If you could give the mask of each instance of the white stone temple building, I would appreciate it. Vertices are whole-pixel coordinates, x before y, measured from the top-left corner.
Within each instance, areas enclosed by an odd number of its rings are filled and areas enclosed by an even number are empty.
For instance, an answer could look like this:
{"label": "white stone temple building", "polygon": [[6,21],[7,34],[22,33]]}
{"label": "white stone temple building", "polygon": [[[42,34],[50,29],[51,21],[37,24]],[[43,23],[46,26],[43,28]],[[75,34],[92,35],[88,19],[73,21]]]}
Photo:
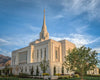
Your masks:
{"label": "white stone temple building", "polygon": [[[44,16],[43,23],[41,31],[39,35],[40,35],[39,39],[36,40],[32,42],[30,42],[30,44],[26,47],[13,51],[12,54],[11,66],[13,67],[13,74],[18,74],[22,71],[23,73],[27,73],[30,74],[30,71],[33,66],[34,70],[33,74],[36,75],[36,70],[38,66],[39,71],[39,75],[43,74],[42,73],[40,66],[40,62],[45,59],[43,58],[45,57],[48,62],[49,60],[49,66],[46,72],[47,73],[49,73],[52,77],[54,74],[54,66],[56,70],[56,73],[60,73],[61,74],[63,69],[62,65],[64,61],[64,56],[69,54],[67,53],[69,49],[71,49],[75,48],[75,44],[73,44],[73,43],[66,40],[56,41],[52,39],[49,39],[49,33],[48,33],[46,24],[45,19],[45,13],[44,11]],[[70,72],[65,69],[63,70],[64,74],[69,74],[72,72]]]}
{"label": "white stone temple building", "polygon": [[[44,58],[45,56],[46,58],[46,60],[49,61],[49,67],[47,71],[47,73],[49,73],[51,75],[55,74],[53,73],[54,71],[54,66],[56,69],[56,73],[62,73],[62,64],[64,60],[64,56],[69,53],[66,52],[70,49],[73,49],[75,46],[76,45],[66,40],[57,41],[50,39],[49,38],[49,33],[48,33],[46,24],[45,19],[45,11],[44,13],[44,17],[43,21],[42,30],[41,30],[39,39],[36,40],[32,42],[30,42],[30,44],[26,47],[16,50],[12,52],[12,57],[11,64],[13,67],[13,73],[16,74],[20,73],[20,71],[19,69],[17,73],[16,68],[16,66],[20,66],[18,67],[23,68],[23,73],[29,73],[30,75],[30,69],[33,65],[34,69],[34,76],[36,73],[36,71],[35,71],[38,65],[39,70],[39,74],[43,73],[42,72],[40,67],[40,63]],[[69,72],[64,70],[64,73],[68,72],[69,74]]]}

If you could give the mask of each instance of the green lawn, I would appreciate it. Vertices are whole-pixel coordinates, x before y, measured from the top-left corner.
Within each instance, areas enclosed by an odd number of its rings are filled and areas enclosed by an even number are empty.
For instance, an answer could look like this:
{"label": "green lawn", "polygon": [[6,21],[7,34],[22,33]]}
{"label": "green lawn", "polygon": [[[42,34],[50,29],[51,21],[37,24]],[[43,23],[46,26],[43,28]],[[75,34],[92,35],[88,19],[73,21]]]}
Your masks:
{"label": "green lawn", "polygon": [[[23,78],[16,78],[14,77],[10,78],[12,77],[7,78],[4,77],[0,78],[0,80],[44,80],[42,79],[35,79]],[[100,77],[84,77],[85,80],[100,80]],[[72,78],[70,79],[57,79],[60,80],[80,80],[80,78]]]}
{"label": "green lawn", "polygon": [[0,80],[44,80],[42,79],[35,79],[23,78],[18,78],[12,77],[14,78],[9,77],[9,78],[2,77],[1,79],[0,77]]}
{"label": "green lawn", "polygon": [[[100,80],[100,77],[84,77],[84,80]],[[61,80],[80,80],[80,78],[72,78],[70,79],[58,79]]]}

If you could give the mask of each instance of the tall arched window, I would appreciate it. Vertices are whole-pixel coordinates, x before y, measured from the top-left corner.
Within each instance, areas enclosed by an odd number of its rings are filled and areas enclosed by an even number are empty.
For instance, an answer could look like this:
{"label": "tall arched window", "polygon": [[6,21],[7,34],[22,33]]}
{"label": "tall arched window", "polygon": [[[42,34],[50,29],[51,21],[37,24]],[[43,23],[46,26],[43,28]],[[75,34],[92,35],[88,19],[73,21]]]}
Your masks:
{"label": "tall arched window", "polygon": [[37,60],[38,62],[39,54],[39,50],[37,50]]}
{"label": "tall arched window", "polygon": [[44,50],[44,58],[46,58],[46,47]]}
{"label": "tall arched window", "polygon": [[41,59],[42,57],[42,48],[41,50]]}
{"label": "tall arched window", "polygon": [[57,59],[58,58],[58,54],[56,49],[55,54],[55,58]]}

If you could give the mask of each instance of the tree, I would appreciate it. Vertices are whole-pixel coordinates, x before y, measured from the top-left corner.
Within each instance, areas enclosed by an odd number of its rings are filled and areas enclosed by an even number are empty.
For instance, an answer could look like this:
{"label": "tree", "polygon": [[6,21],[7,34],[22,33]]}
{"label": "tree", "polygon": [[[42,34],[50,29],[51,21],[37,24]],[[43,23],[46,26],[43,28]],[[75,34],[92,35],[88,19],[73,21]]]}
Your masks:
{"label": "tree", "polygon": [[48,70],[49,65],[49,61],[45,61],[47,60],[45,58],[44,60],[40,62],[40,67],[44,74],[45,73],[46,73],[47,68]]}
{"label": "tree", "polygon": [[18,75],[19,66],[17,65],[15,69],[16,69]]}
{"label": "tree", "polygon": [[20,72],[23,73],[23,67],[20,67]]}
{"label": "tree", "polygon": [[64,74],[64,67],[62,65],[62,74]]}
{"label": "tree", "polygon": [[71,50],[68,51],[69,55],[65,56],[65,60],[63,64],[66,68],[67,69],[69,69],[73,71],[79,72],[81,75],[81,80],[83,80],[83,76],[87,73],[88,70],[91,70],[95,68],[95,64],[96,66],[99,61],[97,58],[98,53],[97,52],[92,50],[92,49],[88,47],[88,48],[84,46],[83,46],[79,48],[74,48],[71,52]]}
{"label": "tree", "polygon": [[5,65],[4,72],[4,73],[7,77],[9,74],[9,66],[7,65]]}
{"label": "tree", "polygon": [[54,65],[54,75],[56,75],[56,67]]}
{"label": "tree", "polygon": [[11,77],[13,74],[12,72],[13,68],[11,67],[9,67],[9,73]]}
{"label": "tree", "polygon": [[39,76],[39,72],[38,65],[36,71],[36,76]]}
{"label": "tree", "polygon": [[2,72],[0,69],[0,77]]}
{"label": "tree", "polygon": [[32,65],[31,71],[31,75],[33,75],[34,69]]}

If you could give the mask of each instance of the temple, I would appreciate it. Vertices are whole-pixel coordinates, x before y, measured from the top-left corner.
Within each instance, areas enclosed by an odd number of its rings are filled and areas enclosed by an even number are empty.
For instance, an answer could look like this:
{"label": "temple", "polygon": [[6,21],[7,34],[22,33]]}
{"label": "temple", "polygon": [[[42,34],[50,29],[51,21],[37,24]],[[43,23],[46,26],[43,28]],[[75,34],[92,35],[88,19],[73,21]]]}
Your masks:
{"label": "temple", "polygon": [[[30,74],[31,72],[32,66],[34,70],[33,74],[36,75],[37,73],[37,67],[39,71],[38,75],[42,75],[43,72],[40,67],[40,62],[44,60],[45,57],[46,61],[48,61],[49,65],[48,70],[47,68],[46,73],[49,73],[51,77],[55,75],[54,74],[60,73],[60,74],[64,73],[62,74],[73,74],[73,72],[69,72],[71,71],[65,69],[64,67],[63,69],[62,63],[63,65],[65,55],[68,55],[68,50],[71,49],[75,48],[75,44],[71,42],[70,42],[67,40],[56,41],[52,39],[49,39],[49,32],[48,34],[45,18],[45,9],[44,12],[44,16],[42,28],[41,30],[39,39],[36,40],[32,42],[30,42],[30,44],[26,47],[13,51],[12,54],[11,66],[13,67],[13,74],[18,74],[22,72],[25,73]],[[18,71],[15,69],[18,68]],[[97,74],[96,72],[95,74]]]}

